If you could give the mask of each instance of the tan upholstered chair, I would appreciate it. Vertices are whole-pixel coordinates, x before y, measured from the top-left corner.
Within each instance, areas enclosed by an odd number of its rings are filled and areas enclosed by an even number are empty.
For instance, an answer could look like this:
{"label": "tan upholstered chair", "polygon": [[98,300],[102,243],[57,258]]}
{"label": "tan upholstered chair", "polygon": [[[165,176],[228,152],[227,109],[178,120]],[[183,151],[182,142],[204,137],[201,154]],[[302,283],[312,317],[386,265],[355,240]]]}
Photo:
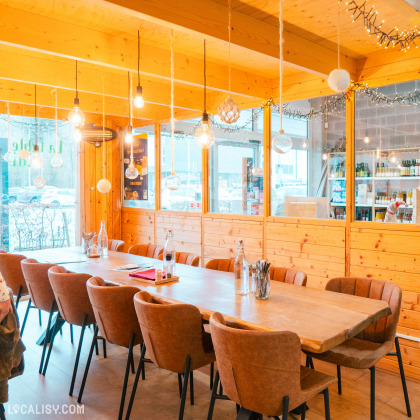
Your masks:
{"label": "tan upholstered chair", "polygon": [[206,264],[205,268],[210,269],[227,272],[234,272],[234,264],[235,260],[233,259],[214,259],[210,261]]}
{"label": "tan upholstered chair", "polygon": [[21,297],[29,294],[26,284],[22,271],[21,266],[21,261],[27,258],[23,255],[13,254],[9,254],[1,251],[0,256],[0,272],[8,287],[12,289],[14,297],[16,295],[16,308],[17,308]]}
{"label": "tan upholstered chair", "polygon": [[270,267],[270,276],[272,280],[296,285],[301,286],[306,286],[307,280],[307,274],[302,271],[290,268],[278,267]]}
{"label": "tan upholstered chair", "polygon": [[[189,377],[192,386],[192,371],[215,362],[215,357],[210,334],[203,331],[201,322],[202,318],[198,308],[187,304],[175,304],[163,303],[145,291],[135,294],[134,301],[136,311],[146,347],[152,361],[160,367],[178,374],[178,379],[183,375],[179,420],[183,417]],[[125,419],[129,418],[134,400],[140,372],[144,366],[144,362],[140,361]],[[193,395],[191,387],[191,402],[193,405]]]}
{"label": "tan upholstered chair", "polygon": [[109,240],[108,241],[108,250],[113,251],[120,252],[124,252],[125,242],[121,240],[111,239]]}
{"label": "tan upholstered chair", "polygon": [[89,298],[91,302],[97,323],[94,334],[77,402],[81,402],[86,381],[95,345],[98,339],[98,329],[105,340],[112,344],[128,348],[128,354],[125,373],[121,400],[118,419],[122,419],[129,373],[130,365],[134,368],[133,361],[133,347],[144,342],[134,307],[133,296],[140,289],[129,286],[121,286],[111,283],[105,282],[101,277],[92,277],[87,282],[87,287]]}
{"label": "tan upholstered chair", "polygon": [[[86,286],[86,281],[93,276],[88,274],[67,272],[66,268],[59,266],[54,266],[49,269],[48,274],[49,280],[61,315],[65,321],[72,325],[81,326],[81,330],[77,352],[73,372],[70,388],[69,395],[72,396],[84,335],[86,326],[91,325],[95,323],[95,319],[92,306],[90,302]],[[52,344],[48,350],[46,362],[42,374],[45,376],[51,352]],[[52,345],[55,335],[53,331]]]}
{"label": "tan upholstered chair", "polygon": [[[196,267],[198,267],[200,258],[196,254],[184,252],[176,252],[176,263],[188,265]],[[160,254],[158,258],[160,259],[158,260],[163,260],[163,254]]]}
{"label": "tan upholstered chair", "polygon": [[[306,353],[311,357],[337,365],[337,370],[339,394],[341,394],[341,366],[358,369],[370,369],[371,375],[371,419],[375,419],[375,364],[386,355],[396,355],[398,359],[406,406],[407,414],[411,418],[411,412],[398,338],[396,332],[401,306],[402,292],[399,286],[389,281],[364,278],[344,277],[330,280],[326,286],[326,290],[385,301],[389,304],[392,314],[385,318],[381,319],[368,327],[355,337],[350,339],[329,351],[321,354]],[[392,354],[394,343],[397,351]]]}
{"label": "tan upholstered chair", "polygon": [[[48,321],[43,342],[43,348],[39,370],[40,375],[41,374],[44,363],[46,348],[49,341],[50,343],[50,347],[51,349],[53,344],[52,339],[53,329],[51,324],[53,314],[58,311],[58,309],[53,292],[48,277],[48,270],[55,265],[51,264],[38,263],[38,261],[34,259],[25,259],[21,261],[21,267],[30,296],[32,302],[36,308],[49,313]],[[29,310],[31,306],[29,303],[28,305],[22,326],[21,336],[22,334],[26,323]],[[62,324],[59,312],[54,327],[58,323]]]}
{"label": "tan upholstered chair", "polygon": [[163,248],[157,245],[147,244],[148,245],[144,244],[145,245],[139,244],[141,245],[134,245],[129,248],[128,253],[130,254],[137,255],[150,258],[158,259],[159,255],[163,252]]}
{"label": "tan upholstered chair", "polygon": [[306,401],[321,392],[324,394],[326,420],[330,419],[328,386],[337,381],[335,378],[300,365],[301,351],[300,340],[296,333],[285,331],[278,331],[269,332],[246,329],[237,324],[232,324],[228,327],[221,313],[214,313],[210,319],[211,333],[215,351],[218,369],[216,376],[209,408],[208,420],[212,418],[219,376],[219,372],[225,395],[244,409],[250,410],[256,414],[272,416],[276,418],[282,414],[282,420],[287,420],[289,411],[301,406],[304,412]]}

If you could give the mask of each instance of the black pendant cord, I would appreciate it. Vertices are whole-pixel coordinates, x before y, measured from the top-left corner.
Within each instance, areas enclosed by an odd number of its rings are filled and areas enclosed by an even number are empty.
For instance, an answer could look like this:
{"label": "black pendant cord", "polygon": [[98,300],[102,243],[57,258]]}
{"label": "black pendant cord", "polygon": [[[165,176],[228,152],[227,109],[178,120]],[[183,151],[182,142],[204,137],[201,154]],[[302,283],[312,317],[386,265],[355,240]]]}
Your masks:
{"label": "black pendant cord", "polygon": [[78,62],[76,59],[76,98],[78,98]]}
{"label": "black pendant cord", "polygon": [[206,41],[204,38],[204,113],[206,113]]}
{"label": "black pendant cord", "polygon": [[137,70],[138,76],[138,84],[140,87],[140,32],[138,29],[138,66]]}

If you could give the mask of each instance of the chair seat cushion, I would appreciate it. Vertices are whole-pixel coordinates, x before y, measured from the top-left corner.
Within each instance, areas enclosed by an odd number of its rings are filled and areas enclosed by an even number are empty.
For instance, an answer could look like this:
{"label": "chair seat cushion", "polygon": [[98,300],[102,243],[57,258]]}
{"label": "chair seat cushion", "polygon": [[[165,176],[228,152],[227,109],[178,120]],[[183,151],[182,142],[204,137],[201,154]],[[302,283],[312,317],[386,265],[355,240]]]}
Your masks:
{"label": "chair seat cushion", "polygon": [[393,349],[393,341],[387,341],[384,343],[376,343],[369,341],[356,338],[351,338],[340,345],[326,352],[319,354],[307,352],[306,353],[313,358],[346,367],[358,369],[367,369],[373,366],[389,352]]}
{"label": "chair seat cushion", "polygon": [[334,377],[312,369],[308,368],[304,366],[300,366],[300,374],[301,388],[304,393],[309,393],[313,395],[321,392],[332,384],[338,380]]}

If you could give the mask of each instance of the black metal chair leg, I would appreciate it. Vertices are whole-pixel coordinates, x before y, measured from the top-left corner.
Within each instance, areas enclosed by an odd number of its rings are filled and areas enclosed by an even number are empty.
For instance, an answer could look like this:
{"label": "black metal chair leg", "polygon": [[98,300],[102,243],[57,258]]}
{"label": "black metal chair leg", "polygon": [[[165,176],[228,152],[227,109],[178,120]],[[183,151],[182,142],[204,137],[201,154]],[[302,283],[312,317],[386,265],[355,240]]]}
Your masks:
{"label": "black metal chair leg", "polygon": [[[97,356],[99,355],[99,351],[98,342],[96,339],[95,344],[95,352]],[[97,324],[95,324],[94,328],[94,332],[96,327],[97,329]]]}
{"label": "black metal chair leg", "polygon": [[133,351],[131,355],[130,364],[131,370],[133,374],[135,373],[134,358],[134,353]]}
{"label": "black metal chair leg", "polygon": [[325,415],[325,419],[328,420],[330,420],[330,408],[329,395],[329,391],[327,387],[323,392],[324,398]]}
{"label": "black metal chair leg", "polygon": [[337,371],[338,387],[338,394],[341,395],[342,395],[342,390],[341,373],[341,366],[339,365],[337,365]]}
{"label": "black metal chair leg", "polygon": [[45,356],[46,349],[49,339],[51,335],[50,329],[51,325],[51,321],[53,313],[55,303],[54,301],[51,305],[48,321],[44,339],[43,348],[40,365],[39,370],[40,375],[42,372],[43,364]]}
{"label": "black metal chair leg", "polygon": [[306,412],[306,402],[304,402],[301,407],[302,407],[301,420],[305,420]]}
{"label": "black metal chair leg", "polygon": [[107,340],[103,339],[103,354],[104,358],[107,358],[106,345],[106,341]]}
{"label": "black metal chair leg", "polygon": [[189,374],[190,372],[191,358],[188,356],[186,360],[186,364],[184,373],[183,378],[184,378],[183,383],[180,408],[178,419],[181,420],[183,419],[185,404],[186,397],[188,386]]}
{"label": "black metal chair leg", "polygon": [[193,371],[191,371],[190,374],[190,404],[193,405],[194,405],[194,386]]}
{"label": "black metal chair leg", "polygon": [[371,374],[371,383],[370,404],[370,419],[373,420],[375,419],[375,366],[374,366],[370,368]]}
{"label": "black metal chair leg", "polygon": [[6,420],[5,413],[5,409],[3,404],[0,404],[0,420]]}
{"label": "black metal chair leg", "polygon": [[73,327],[73,326],[74,325],[70,324],[70,332],[71,344],[74,344]]}
{"label": "black metal chair leg", "polygon": [[22,337],[26,324],[29,311],[30,310],[32,306],[31,305],[31,299],[29,299],[28,302],[27,309],[26,309],[22,325],[21,332],[21,337]]}
{"label": "black metal chair leg", "polygon": [[181,398],[182,394],[182,374],[178,374],[178,378],[179,394],[179,398]]}
{"label": "black metal chair leg", "polygon": [[[60,320],[60,316],[58,316],[53,328],[52,333],[50,336],[49,341],[50,341],[47,355],[43,368],[42,375],[45,376],[50,357],[54,342],[56,333],[57,333],[58,323],[59,318]],[[48,340],[43,340],[46,342],[48,342]]]}
{"label": "black metal chair leg", "polygon": [[289,396],[288,398],[287,396],[283,398],[283,409],[282,420],[286,420],[288,419],[289,405]]}
{"label": "black metal chair leg", "polygon": [[81,330],[78,347],[75,361],[74,366],[72,378],[69,393],[70,397],[71,395],[72,397],[73,393],[75,382],[77,372],[82,346],[86,324],[88,317],[87,313],[86,315],[85,313],[82,323]]}
{"label": "black metal chair leg", "polygon": [[41,310],[38,310],[39,321],[39,325],[42,326],[42,321]]}
{"label": "black metal chair leg", "polygon": [[[211,396],[208,413],[207,420],[212,420],[214,408],[216,397],[217,390],[219,381],[219,373],[220,372],[216,371]],[[237,406],[237,413],[238,411],[238,404]]]}
{"label": "black metal chair leg", "polygon": [[22,292],[22,286],[19,286],[17,295],[16,296],[16,305],[15,303],[16,310],[17,310],[20,299],[22,295],[21,296]]}
{"label": "black metal chair leg", "polygon": [[93,353],[97,339],[98,328],[95,324],[94,331],[94,333],[90,350],[86,365],[82,382],[77,401],[79,403],[81,403],[82,398],[86,381]]}
{"label": "black metal chair leg", "polygon": [[214,363],[211,363],[210,368],[210,387],[211,391],[213,389],[214,377]]}
{"label": "black metal chair leg", "polygon": [[133,386],[132,391],[127,409],[125,420],[129,420],[137,388],[139,380],[140,374],[144,367],[144,358],[146,350],[146,348],[144,344],[143,344],[141,348],[141,353],[139,362]]}
{"label": "black metal chair leg", "polygon": [[395,344],[399,367],[401,380],[403,388],[407,414],[408,417],[411,417],[411,411],[408,392],[407,387],[402,358],[398,337],[395,337]]}
{"label": "black metal chair leg", "polygon": [[120,406],[119,411],[118,420],[122,420],[123,416],[127,386],[131,363],[133,356],[132,354],[135,337],[135,333],[132,333],[131,336],[129,346],[125,372],[123,385]]}
{"label": "black metal chair leg", "polygon": [[[143,364],[143,368],[141,373],[142,375],[142,380],[145,380],[146,379],[145,374],[145,364]],[[141,352],[143,351],[143,346],[144,348],[145,349],[145,345],[144,342],[141,346]],[[144,350],[145,352],[146,350]],[[144,358],[144,355],[143,356]]]}
{"label": "black metal chair leg", "polygon": [[221,382],[220,380],[219,392],[219,396],[222,396],[223,394],[223,387]]}

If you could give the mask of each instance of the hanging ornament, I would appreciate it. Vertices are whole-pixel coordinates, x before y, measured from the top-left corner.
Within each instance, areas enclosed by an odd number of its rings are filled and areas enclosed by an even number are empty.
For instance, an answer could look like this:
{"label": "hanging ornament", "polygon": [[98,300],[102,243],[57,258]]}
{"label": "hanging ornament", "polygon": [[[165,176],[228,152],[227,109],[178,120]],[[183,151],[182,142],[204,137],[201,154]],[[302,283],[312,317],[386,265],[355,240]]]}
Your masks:
{"label": "hanging ornament", "polygon": [[37,101],[36,103],[37,95],[37,86],[35,85],[34,103],[35,107],[35,138],[34,153],[30,156],[29,160],[29,164],[31,168],[36,169],[40,169],[43,165],[43,159],[40,155],[39,153],[38,138],[38,130],[37,109]]}
{"label": "hanging ornament", "polygon": [[234,102],[231,96],[231,0],[228,0],[228,43],[229,47],[228,70],[229,94],[225,101],[219,106],[218,110],[218,114],[222,122],[229,124],[235,123],[239,118],[240,114],[240,110],[238,105]]}
{"label": "hanging ornament", "polygon": [[213,145],[215,137],[213,132],[209,126],[209,117],[206,111],[206,40],[204,40],[204,109],[202,117],[202,122],[200,128],[194,133],[195,140],[198,146],[203,149],[208,149]]}
{"label": "hanging ornament", "polygon": [[22,149],[19,153],[19,157],[22,159],[26,159],[30,156],[30,152],[28,150],[24,149]]}
{"label": "hanging ornament", "polygon": [[58,96],[57,89],[55,89],[55,156],[51,159],[50,163],[52,167],[57,168],[58,168],[62,167],[63,163],[63,159],[58,155]]}
{"label": "hanging ornament", "polygon": [[134,100],[134,106],[137,108],[143,108],[144,106],[144,101],[142,91],[142,87],[140,84],[140,35],[138,30],[138,67],[137,71],[138,77],[138,84],[136,88],[136,96]]}
{"label": "hanging ornament", "polygon": [[273,148],[277,153],[284,154],[290,151],[292,147],[293,143],[291,138],[285,133],[282,127],[283,111],[283,25],[282,4],[282,0],[279,0],[279,106],[280,128],[278,134],[273,138],[272,143]]}
{"label": "hanging ornament", "polygon": [[71,110],[68,116],[69,123],[70,122],[73,126],[74,127],[80,127],[84,125],[85,120],[85,116],[83,112],[81,110],[79,106],[78,89],[78,74],[77,67],[78,63],[76,59],[76,95],[74,101],[74,106],[73,110]]}
{"label": "hanging ornament", "polygon": [[3,157],[3,160],[8,163],[13,163],[16,157],[16,153],[10,151],[10,116],[9,101],[7,104],[8,119],[7,122],[8,123],[7,128],[8,148],[8,150]]}
{"label": "hanging ornament", "polygon": [[329,75],[328,79],[328,83],[331,89],[336,92],[341,92],[347,90],[349,86],[350,82],[350,77],[349,73],[345,70],[340,68],[340,29],[339,18],[340,20],[339,11],[339,5],[338,7],[337,31],[337,37],[338,59],[338,68],[333,70]]}
{"label": "hanging ornament", "polygon": [[174,106],[174,57],[173,34],[173,29],[170,33],[171,43],[171,106],[170,104],[171,112],[171,144],[172,162],[172,166],[171,175],[166,178],[164,182],[166,188],[170,190],[177,190],[181,186],[182,182],[178,175],[175,173],[174,166],[174,158],[175,136],[174,137],[175,129]]}
{"label": "hanging ornament", "polygon": [[127,178],[132,180],[137,178],[139,174],[139,173],[133,161],[131,161],[125,172],[126,179]]}
{"label": "hanging ornament", "polygon": [[40,174],[34,179],[33,184],[37,189],[41,189],[45,187],[46,183],[46,181],[42,178]]}
{"label": "hanging ornament", "polygon": [[102,145],[103,149],[103,178],[98,181],[97,186],[97,190],[101,193],[105,194],[110,192],[111,188],[111,183],[106,177],[106,157],[105,152],[106,154],[105,145],[105,105],[104,82],[104,73],[102,68],[102,73],[103,95],[103,116],[102,127],[103,141]]}

